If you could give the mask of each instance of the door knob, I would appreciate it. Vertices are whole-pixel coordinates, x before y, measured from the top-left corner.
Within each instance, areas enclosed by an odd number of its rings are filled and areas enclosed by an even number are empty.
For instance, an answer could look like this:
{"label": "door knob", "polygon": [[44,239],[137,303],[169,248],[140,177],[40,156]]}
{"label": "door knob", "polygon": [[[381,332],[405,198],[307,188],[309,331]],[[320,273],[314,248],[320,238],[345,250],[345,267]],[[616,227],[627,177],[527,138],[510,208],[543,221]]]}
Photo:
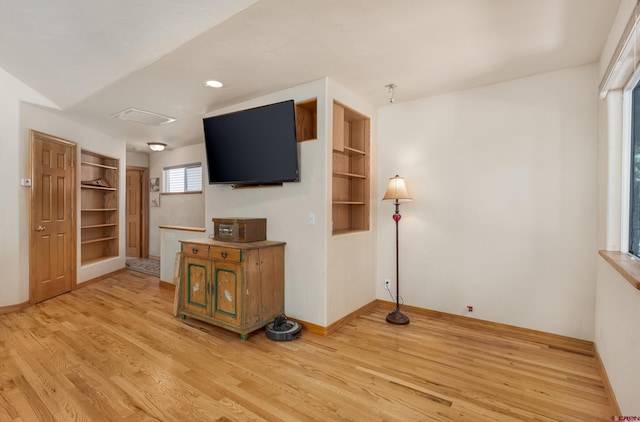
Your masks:
{"label": "door knob", "polygon": [[44,231],[45,229],[45,227],[41,226],[39,226],[34,229],[37,231]]}

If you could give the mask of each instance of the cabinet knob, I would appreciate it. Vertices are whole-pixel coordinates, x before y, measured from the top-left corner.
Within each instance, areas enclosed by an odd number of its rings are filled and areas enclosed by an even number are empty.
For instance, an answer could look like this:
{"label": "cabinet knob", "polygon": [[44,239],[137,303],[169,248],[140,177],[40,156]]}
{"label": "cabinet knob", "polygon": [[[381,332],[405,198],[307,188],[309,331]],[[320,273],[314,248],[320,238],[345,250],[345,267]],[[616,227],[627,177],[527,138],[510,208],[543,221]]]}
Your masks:
{"label": "cabinet knob", "polygon": [[197,254],[199,249],[194,247],[193,249],[192,247],[192,253]]}
{"label": "cabinet knob", "polygon": [[228,252],[223,252],[225,251],[221,252],[221,256],[222,258],[226,258],[228,254],[226,253]]}

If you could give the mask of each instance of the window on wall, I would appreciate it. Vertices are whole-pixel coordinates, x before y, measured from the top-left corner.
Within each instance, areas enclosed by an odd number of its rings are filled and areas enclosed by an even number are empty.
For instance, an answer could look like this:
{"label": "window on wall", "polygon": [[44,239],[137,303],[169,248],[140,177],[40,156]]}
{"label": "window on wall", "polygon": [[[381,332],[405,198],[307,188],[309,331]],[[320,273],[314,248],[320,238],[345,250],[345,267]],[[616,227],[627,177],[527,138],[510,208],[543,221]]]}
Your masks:
{"label": "window on wall", "polygon": [[164,181],[164,193],[197,193],[202,191],[202,167],[201,163],[196,163],[182,166],[168,167],[163,169]]}
{"label": "window on wall", "polygon": [[629,167],[630,180],[629,205],[629,240],[628,249],[633,255],[640,256],[640,82],[634,86],[631,95],[631,115],[630,152],[629,156],[630,160]]}

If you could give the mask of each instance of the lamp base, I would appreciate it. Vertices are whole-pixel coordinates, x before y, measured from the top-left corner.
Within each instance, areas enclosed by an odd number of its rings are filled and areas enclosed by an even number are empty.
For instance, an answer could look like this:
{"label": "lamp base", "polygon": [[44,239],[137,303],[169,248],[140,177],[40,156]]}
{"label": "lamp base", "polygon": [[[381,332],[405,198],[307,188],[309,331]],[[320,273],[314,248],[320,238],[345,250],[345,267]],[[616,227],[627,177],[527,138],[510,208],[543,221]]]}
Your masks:
{"label": "lamp base", "polygon": [[404,325],[409,324],[410,321],[408,316],[404,315],[397,307],[393,312],[389,313],[386,317],[386,321],[391,324],[400,325]]}

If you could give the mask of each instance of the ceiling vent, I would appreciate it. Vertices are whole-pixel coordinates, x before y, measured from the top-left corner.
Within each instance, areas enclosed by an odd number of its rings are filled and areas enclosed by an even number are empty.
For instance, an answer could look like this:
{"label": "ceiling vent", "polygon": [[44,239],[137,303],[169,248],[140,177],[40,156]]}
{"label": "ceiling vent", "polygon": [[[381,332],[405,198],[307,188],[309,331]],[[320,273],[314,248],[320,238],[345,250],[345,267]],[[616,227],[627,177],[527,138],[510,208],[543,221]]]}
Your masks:
{"label": "ceiling vent", "polygon": [[134,108],[129,108],[112,115],[112,117],[122,120],[140,123],[148,125],[158,126],[176,121],[176,118],[171,117],[155,113]]}

